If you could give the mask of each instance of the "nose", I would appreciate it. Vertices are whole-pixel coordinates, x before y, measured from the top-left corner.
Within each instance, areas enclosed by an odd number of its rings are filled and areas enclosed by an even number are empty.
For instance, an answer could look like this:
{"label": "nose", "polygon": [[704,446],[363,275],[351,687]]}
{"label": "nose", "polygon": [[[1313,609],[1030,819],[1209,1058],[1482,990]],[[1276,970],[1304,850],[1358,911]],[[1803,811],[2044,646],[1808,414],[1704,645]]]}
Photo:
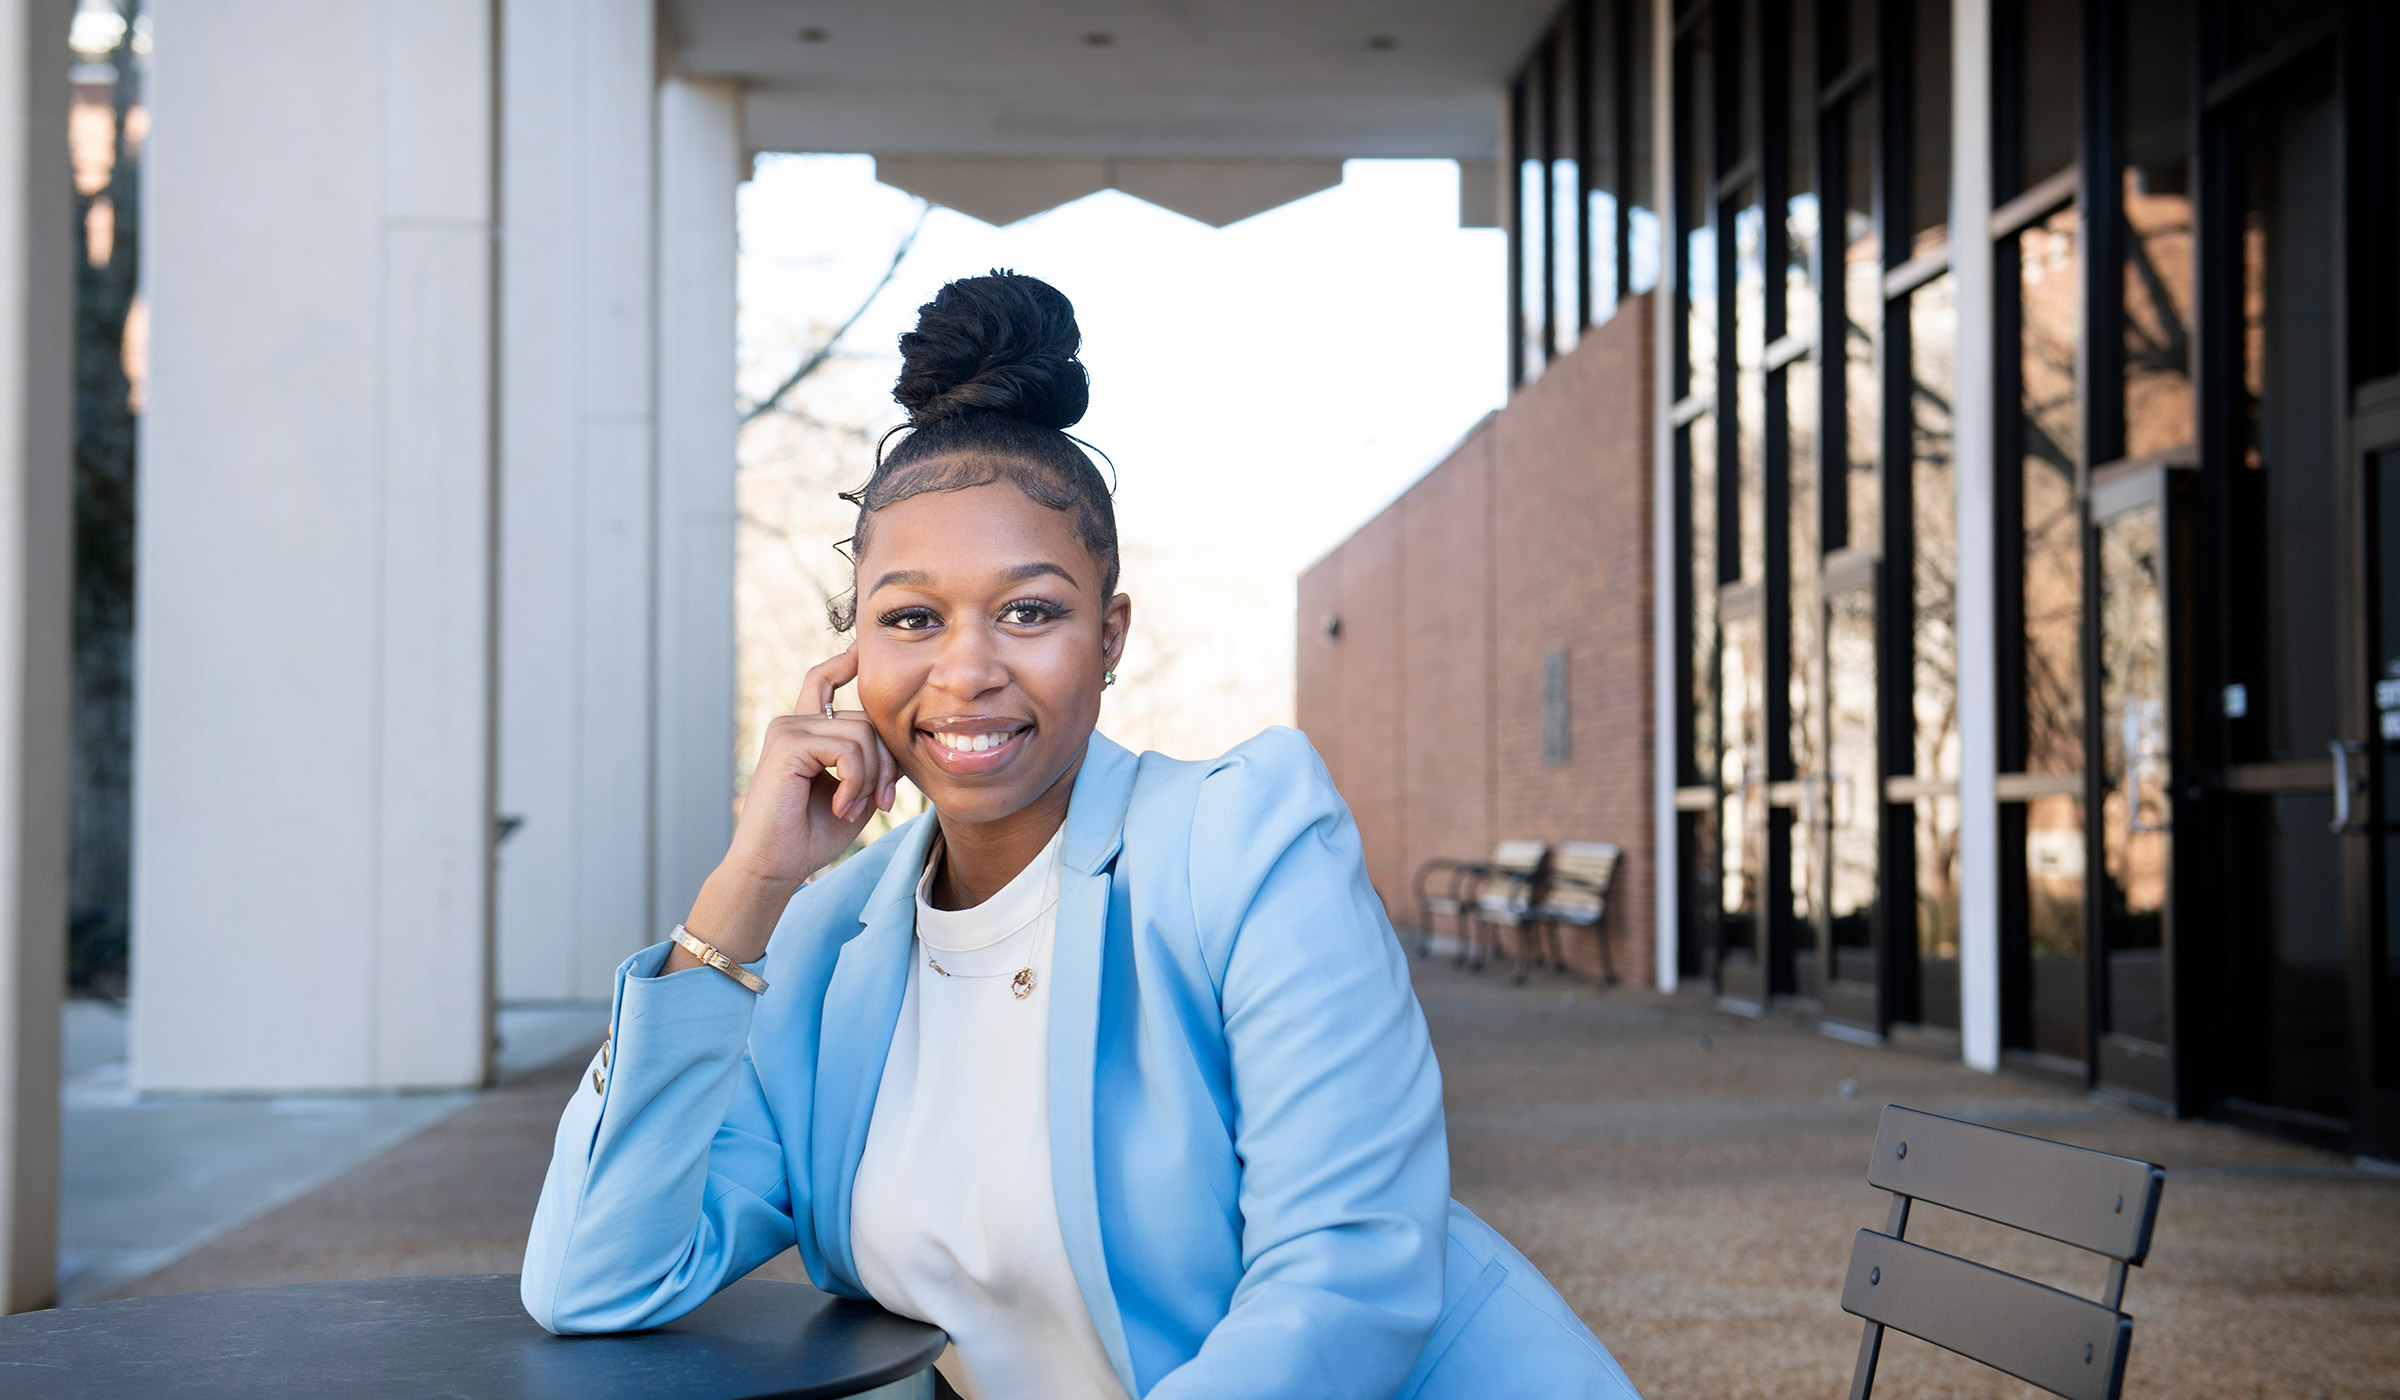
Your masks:
{"label": "nose", "polygon": [[939,644],[939,650],[926,682],[933,689],[960,701],[971,701],[1005,687],[1010,677],[1000,654],[999,638],[990,623],[955,625],[947,629]]}

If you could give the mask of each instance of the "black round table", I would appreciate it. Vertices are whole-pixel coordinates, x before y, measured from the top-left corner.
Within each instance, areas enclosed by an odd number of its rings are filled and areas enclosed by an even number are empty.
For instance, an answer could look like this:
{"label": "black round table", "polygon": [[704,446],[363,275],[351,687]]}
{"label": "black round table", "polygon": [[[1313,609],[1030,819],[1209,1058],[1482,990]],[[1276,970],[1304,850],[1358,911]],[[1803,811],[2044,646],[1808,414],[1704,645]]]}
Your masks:
{"label": "black round table", "polygon": [[458,1400],[810,1400],[851,1395],[918,1374],[935,1363],[947,1342],[941,1330],[800,1284],[745,1279],[681,1319],[648,1332],[592,1337],[553,1337],[523,1312],[514,1275],[365,1280],[276,1286],[148,1297],[0,1318],[0,1394],[14,1400],[173,1397],[185,1400],[378,1400],[383,1396]]}

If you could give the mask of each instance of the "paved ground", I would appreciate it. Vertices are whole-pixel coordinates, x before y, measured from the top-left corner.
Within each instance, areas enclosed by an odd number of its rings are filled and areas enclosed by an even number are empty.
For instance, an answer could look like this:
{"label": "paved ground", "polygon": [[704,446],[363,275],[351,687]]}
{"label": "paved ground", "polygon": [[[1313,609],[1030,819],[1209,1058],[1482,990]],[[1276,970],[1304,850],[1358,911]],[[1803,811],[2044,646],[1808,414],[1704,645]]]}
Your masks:
{"label": "paved ground", "polygon": [[[477,1100],[473,1094],[278,1096],[135,1096],[126,1084],[126,1024],[122,1006],[79,998],[65,1008],[60,1276],[60,1299],[69,1305],[105,1297],[167,1267],[227,1231],[340,1176]],[[504,1084],[590,1042],[605,1024],[606,1006],[524,1006],[501,1010],[498,1068]]]}
{"label": "paved ground", "polygon": [[[1838,1396],[1846,1387],[1858,1329],[1835,1303],[1852,1231],[1882,1223],[1886,1200],[1862,1179],[1879,1107],[1890,1100],[2160,1161],[2170,1168],[2157,1247],[2127,1292],[2137,1323],[2128,1394],[2149,1397],[2400,1397],[2400,1184],[2337,1158],[2212,1125],[2171,1123],[2025,1080],[1977,1075],[1951,1063],[1830,1041],[1793,1019],[1738,1020],[1691,999],[1538,980],[1525,986],[1421,964],[1419,986],[1447,1074],[1456,1194],[1526,1248],[1615,1351],[1650,1399]],[[216,1239],[126,1290],[139,1293],[379,1274],[514,1271],[559,1107],[589,1050],[491,1092],[338,1178]],[[2070,1252],[1929,1209],[1912,1222],[1912,1237],[2094,1294],[2103,1270]],[[1887,1346],[1885,1394],[1918,1397],[2020,1396],[2033,1391],[1899,1337]]]}

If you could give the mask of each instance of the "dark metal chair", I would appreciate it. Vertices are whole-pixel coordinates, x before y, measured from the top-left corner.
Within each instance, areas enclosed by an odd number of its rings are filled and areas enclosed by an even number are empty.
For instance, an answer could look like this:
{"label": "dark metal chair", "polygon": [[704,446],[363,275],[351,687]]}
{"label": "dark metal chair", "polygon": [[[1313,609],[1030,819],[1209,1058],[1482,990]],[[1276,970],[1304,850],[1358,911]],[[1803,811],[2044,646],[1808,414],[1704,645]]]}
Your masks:
{"label": "dark metal chair", "polygon": [[[1420,934],[1416,953],[1421,958],[1429,954],[1436,916],[1453,919],[1462,947],[1468,940],[1467,918],[1473,902],[1475,886],[1488,869],[1483,862],[1455,860],[1437,857],[1424,863],[1417,872],[1413,883],[1420,913]],[[1428,881],[1435,876],[1445,876],[1439,893],[1428,888]]]}
{"label": "dark metal chair", "polygon": [[1503,840],[1496,848],[1478,881],[1467,921],[1469,933],[1456,961],[1480,970],[1485,961],[1486,928],[1516,928],[1522,962],[1528,917],[1538,898],[1549,860],[1549,843],[1536,840]]}
{"label": "dark metal chair", "polygon": [[[1605,927],[1609,897],[1622,854],[1620,848],[1607,842],[1563,842],[1553,855],[1539,901],[1527,914],[1528,921],[1542,934],[1553,970],[1565,971],[1560,927],[1588,927],[1595,931],[1604,982],[1609,986],[1617,983]],[[1530,969],[1530,940],[1520,935],[1517,983],[1526,982]]]}
{"label": "dark metal chair", "polygon": [[[1887,1105],[1882,1113],[1869,1182],[1894,1194],[1885,1231],[1857,1233],[1842,1294],[1842,1308],[1866,1320],[1850,1397],[1869,1400],[1885,1328],[1895,1329],[1997,1369],[2068,1400],[2118,1400],[2123,1384],[2133,1321],[2120,1308],[2129,1267],[2142,1265],[2150,1245],[2165,1172],[2156,1165]],[[2101,1254],[2111,1261],[2103,1298],[2096,1302],[1903,1240],[1911,1206],[1919,1199]]]}

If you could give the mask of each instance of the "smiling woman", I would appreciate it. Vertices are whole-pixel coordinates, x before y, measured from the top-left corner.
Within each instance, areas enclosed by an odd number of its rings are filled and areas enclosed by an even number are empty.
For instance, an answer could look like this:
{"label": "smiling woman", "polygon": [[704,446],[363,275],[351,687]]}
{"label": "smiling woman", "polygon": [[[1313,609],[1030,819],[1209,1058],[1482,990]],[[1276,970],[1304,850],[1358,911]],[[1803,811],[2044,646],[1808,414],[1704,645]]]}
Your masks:
{"label": "smiling woman", "polygon": [[[554,1332],[655,1327],[795,1244],[819,1286],[940,1325],[953,1340],[939,1370],[969,1400],[1108,1397],[1618,1397],[1634,1392],[1606,1351],[1520,1253],[1450,1199],[1438,1066],[1349,813],[1305,738],[1273,729],[1210,761],[1131,754],[1095,731],[1130,624],[1109,490],[1068,429],[1089,400],[1072,306],[1039,280],[1000,272],[947,285],[902,342],[908,434],[857,494],[856,581],[834,617],[856,640],[810,672],[794,712],[770,725],[730,850],[674,936],[621,967],[610,1036],[563,1119],[525,1260],[524,1304]],[[904,775],[933,809],[834,865]]]}

